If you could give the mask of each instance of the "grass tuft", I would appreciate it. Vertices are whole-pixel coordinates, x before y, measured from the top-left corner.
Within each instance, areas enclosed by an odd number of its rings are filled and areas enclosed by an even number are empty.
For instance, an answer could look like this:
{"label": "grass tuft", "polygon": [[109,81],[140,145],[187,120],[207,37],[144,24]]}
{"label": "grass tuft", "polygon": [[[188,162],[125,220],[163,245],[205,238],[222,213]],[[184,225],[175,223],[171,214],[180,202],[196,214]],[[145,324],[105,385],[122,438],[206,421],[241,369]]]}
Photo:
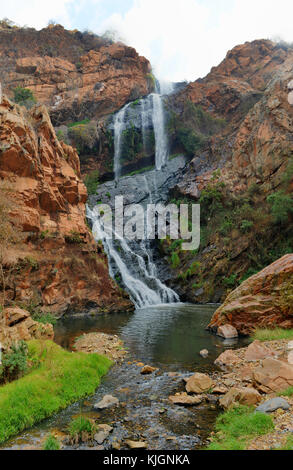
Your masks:
{"label": "grass tuft", "polygon": [[254,412],[253,408],[245,406],[239,406],[227,411],[218,417],[216,423],[216,428],[217,434],[212,443],[209,445],[208,450],[244,450],[252,437],[266,434],[275,428],[271,416]]}
{"label": "grass tuft", "polygon": [[100,378],[105,375],[111,365],[111,361],[107,358],[96,354],[72,353],[64,350],[59,346],[51,341],[43,341],[33,340],[28,343],[29,351],[29,357],[33,363],[38,365],[29,374],[14,382],[0,387],[0,443],[4,442],[11,437],[30,427],[80,399],[94,393],[100,382]]}
{"label": "grass tuft", "polygon": [[287,330],[279,328],[274,328],[276,329],[258,329],[254,332],[253,337],[254,340],[258,340],[264,342],[268,341],[281,340],[283,339],[288,340],[293,340],[293,330]]}
{"label": "grass tuft", "polygon": [[60,450],[60,444],[58,440],[57,440],[55,436],[51,435],[46,439],[46,440],[43,447],[43,450],[50,451],[55,451]]}

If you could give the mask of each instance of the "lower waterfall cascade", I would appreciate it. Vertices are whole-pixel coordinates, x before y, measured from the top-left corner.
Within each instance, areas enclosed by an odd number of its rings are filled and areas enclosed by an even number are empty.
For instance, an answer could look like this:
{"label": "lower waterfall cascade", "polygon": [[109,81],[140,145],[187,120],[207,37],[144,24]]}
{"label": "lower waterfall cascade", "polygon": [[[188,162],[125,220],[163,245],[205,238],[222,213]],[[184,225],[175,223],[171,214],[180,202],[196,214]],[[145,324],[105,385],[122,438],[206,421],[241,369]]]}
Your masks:
{"label": "lower waterfall cascade", "polygon": [[[158,279],[156,267],[152,259],[152,251],[148,240],[130,242],[120,237],[111,229],[111,236],[109,236],[109,230],[103,226],[98,208],[91,208],[87,207],[87,218],[92,221],[94,240],[102,242],[109,261],[109,270],[111,277],[122,282],[136,308],[143,308],[153,305],[167,304],[180,302],[179,296]],[[145,133],[151,119],[155,137],[155,159],[156,169],[153,173],[151,189],[146,176],[144,180],[149,197],[149,203],[153,203],[153,196],[157,199],[156,191],[156,176],[168,162],[168,140],[165,129],[163,95],[160,94],[160,90],[170,93],[173,89],[171,85],[157,82],[156,91],[141,100],[141,129],[144,147],[145,145]],[[126,125],[127,113],[131,103],[127,103],[114,117],[114,169],[116,182],[121,178],[121,157],[122,135]]]}

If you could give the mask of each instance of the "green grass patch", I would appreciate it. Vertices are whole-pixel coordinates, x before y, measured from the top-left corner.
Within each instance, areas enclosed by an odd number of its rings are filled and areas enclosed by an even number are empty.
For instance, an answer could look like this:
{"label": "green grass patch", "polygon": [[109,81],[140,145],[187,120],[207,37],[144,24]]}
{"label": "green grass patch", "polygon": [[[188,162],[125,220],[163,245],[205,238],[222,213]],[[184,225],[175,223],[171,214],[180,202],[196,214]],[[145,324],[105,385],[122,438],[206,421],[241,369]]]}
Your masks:
{"label": "green grass patch", "polygon": [[263,342],[267,341],[282,340],[282,339],[289,340],[293,340],[293,330],[287,330],[279,328],[274,328],[276,329],[256,329],[253,335],[253,340],[258,340]]}
{"label": "green grass patch", "polygon": [[43,450],[49,451],[53,451],[60,450],[60,444],[58,440],[57,440],[55,436],[51,435],[46,439],[46,440],[43,447]]}
{"label": "green grass patch", "polygon": [[30,427],[55,413],[65,408],[72,403],[94,393],[100,382],[100,378],[105,375],[112,363],[108,358],[96,354],[72,353],[65,350],[51,341],[43,341],[33,340],[28,343],[30,360],[37,365],[29,374],[14,382],[0,387],[0,443],[4,442],[11,437]]}
{"label": "green grass patch", "polygon": [[255,413],[252,407],[240,406],[227,411],[218,417],[216,423],[216,429],[217,433],[212,443],[209,445],[208,450],[242,450],[246,449],[251,439],[255,436],[265,435],[274,429],[273,421],[271,416],[260,413]]}
{"label": "green grass patch", "polygon": [[293,388],[292,386],[283,391],[278,394],[280,396],[292,397],[293,395]]}
{"label": "green grass patch", "polygon": [[69,128],[71,128],[81,125],[85,125],[89,123],[90,121],[90,119],[86,119],[76,122],[70,123],[66,126]]}

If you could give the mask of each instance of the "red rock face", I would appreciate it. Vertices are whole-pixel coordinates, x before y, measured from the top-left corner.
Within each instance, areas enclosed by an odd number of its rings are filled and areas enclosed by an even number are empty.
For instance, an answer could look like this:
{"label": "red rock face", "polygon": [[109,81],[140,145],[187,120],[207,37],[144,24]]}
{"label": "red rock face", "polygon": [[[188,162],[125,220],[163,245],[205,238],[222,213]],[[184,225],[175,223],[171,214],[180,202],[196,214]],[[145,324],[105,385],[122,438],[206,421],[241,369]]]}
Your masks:
{"label": "red rock face", "polygon": [[10,184],[14,202],[11,214],[16,223],[20,225],[25,237],[25,244],[11,247],[17,264],[9,281],[8,298],[24,303],[34,303],[54,312],[95,307],[108,311],[126,309],[132,304],[123,297],[118,288],[109,276],[106,256],[97,248],[85,221],[85,205],[87,198],[87,191],[80,178],[80,170],[78,154],[71,147],[59,142],[53,128],[46,108],[41,105],[28,112],[22,107],[15,105],[4,97],[0,106],[0,178]]}
{"label": "red rock face", "polygon": [[285,328],[293,328],[293,254],[288,254],[244,282],[235,290],[229,295],[224,303],[215,313],[209,326],[213,330],[219,326],[227,323],[231,324],[237,329],[239,333],[248,334],[252,332],[256,327],[267,328],[279,326]]}
{"label": "red rock face", "polygon": [[121,43],[114,43],[90,34],[68,31],[61,26],[57,26],[38,31],[32,29],[0,30],[0,62],[1,78],[5,92],[9,92],[17,86],[25,87],[31,89],[39,102],[47,106],[54,124],[60,124],[70,121],[78,121],[88,117],[98,118],[116,111],[129,101],[134,100],[141,96],[148,94],[152,87],[152,80],[147,76],[152,67],[144,57],[140,57],[134,49]]}

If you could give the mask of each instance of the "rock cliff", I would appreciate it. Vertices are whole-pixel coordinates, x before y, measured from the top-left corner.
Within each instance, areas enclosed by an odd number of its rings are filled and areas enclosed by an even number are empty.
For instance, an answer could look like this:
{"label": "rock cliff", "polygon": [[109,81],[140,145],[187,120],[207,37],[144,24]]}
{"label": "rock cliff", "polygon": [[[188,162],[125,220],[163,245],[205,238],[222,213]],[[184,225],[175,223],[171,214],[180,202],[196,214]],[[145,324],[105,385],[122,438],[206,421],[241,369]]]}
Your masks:
{"label": "rock cliff", "polygon": [[99,118],[115,112],[129,101],[134,100],[141,96],[147,95],[153,86],[150,63],[144,57],[140,57],[134,49],[121,43],[114,43],[88,32],[71,31],[65,30],[61,25],[51,26],[40,31],[29,28],[0,28],[0,66],[1,78],[5,92],[12,96],[12,90],[18,86],[28,88],[33,92],[38,102],[47,106],[54,125],[79,121],[85,118]]}
{"label": "rock cliff", "polygon": [[131,304],[109,276],[107,261],[101,247],[96,245],[86,223],[85,210],[87,191],[80,178],[80,164],[76,151],[58,140],[46,109],[42,104],[28,111],[23,107],[14,104],[4,96],[0,106],[0,178],[7,186],[12,204],[10,210],[10,216],[15,226],[23,235],[19,243],[7,247],[5,266],[7,273],[7,299],[30,307],[41,307],[52,312],[61,313],[92,308],[101,311],[116,311],[129,308]]}

